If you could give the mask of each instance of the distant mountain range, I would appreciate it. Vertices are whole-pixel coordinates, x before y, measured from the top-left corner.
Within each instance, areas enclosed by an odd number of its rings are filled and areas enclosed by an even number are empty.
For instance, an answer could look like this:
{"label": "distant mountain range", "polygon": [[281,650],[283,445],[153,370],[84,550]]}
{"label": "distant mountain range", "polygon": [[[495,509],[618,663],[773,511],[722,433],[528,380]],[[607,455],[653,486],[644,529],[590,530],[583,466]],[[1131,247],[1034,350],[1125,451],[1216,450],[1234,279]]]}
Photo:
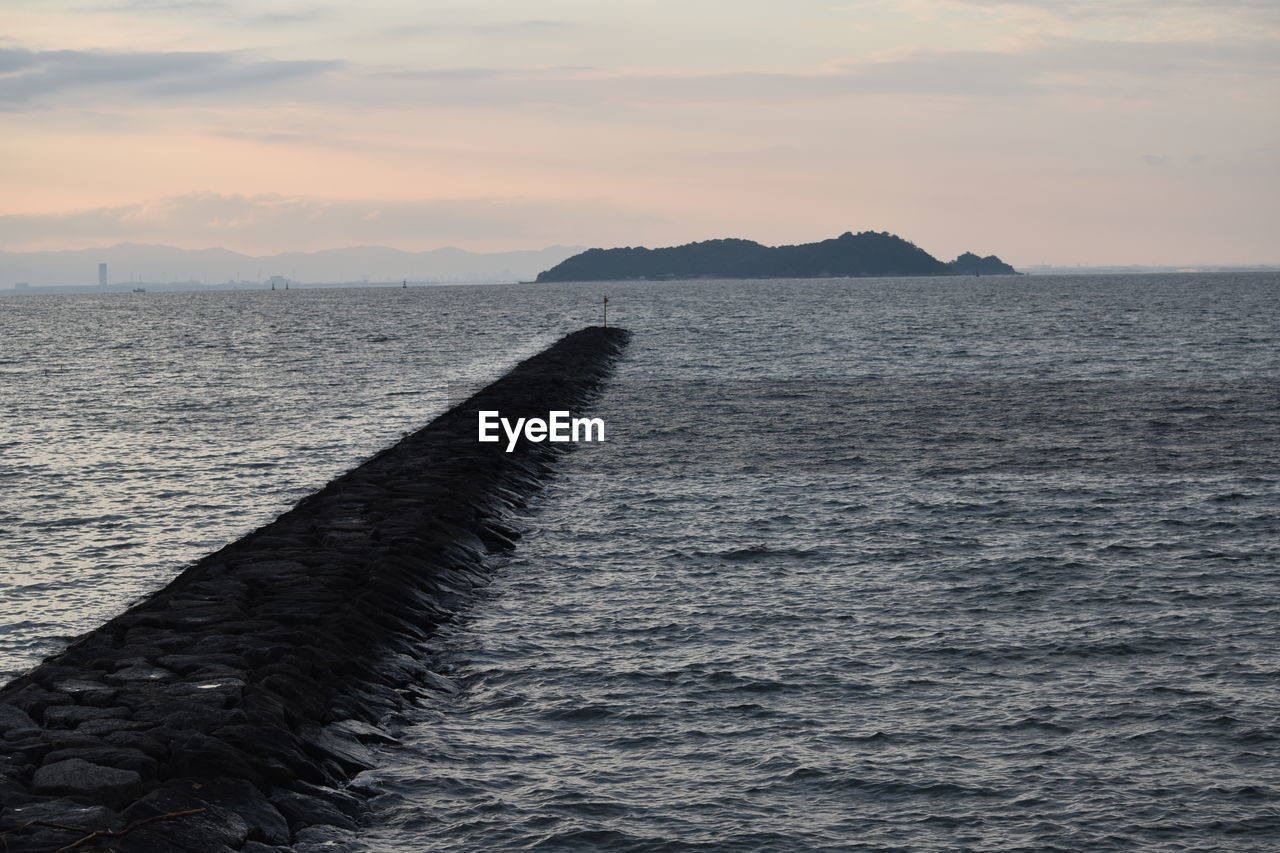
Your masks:
{"label": "distant mountain range", "polygon": [[653,249],[638,247],[588,250],[567,259],[536,277],[538,282],[655,279],[720,278],[793,278],[871,276],[1011,275],[1019,273],[994,255],[983,257],[967,252],[950,262],[942,262],[910,242],[887,232],[868,231],[813,243],[772,247],[741,239],[710,240],[676,247]]}
{"label": "distant mountain range", "polygon": [[351,283],[399,281],[423,282],[516,281],[532,279],[537,273],[580,251],[582,247],[555,246],[540,250],[485,254],[450,247],[416,253],[374,246],[279,254],[257,257],[219,248],[192,250],[163,246],[124,243],[109,248],[42,252],[0,252],[0,290],[7,290],[22,282],[32,287],[71,287],[97,289],[99,263],[107,263],[109,283],[116,288],[135,283],[189,283],[218,284],[264,282],[275,276],[303,283]]}

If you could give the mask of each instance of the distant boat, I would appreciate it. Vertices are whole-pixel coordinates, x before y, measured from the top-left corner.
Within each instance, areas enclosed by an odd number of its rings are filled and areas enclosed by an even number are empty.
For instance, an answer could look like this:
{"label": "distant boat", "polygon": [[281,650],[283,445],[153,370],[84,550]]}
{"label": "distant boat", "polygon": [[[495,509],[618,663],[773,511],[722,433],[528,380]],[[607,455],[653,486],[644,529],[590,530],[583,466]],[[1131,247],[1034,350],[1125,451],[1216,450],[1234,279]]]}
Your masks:
{"label": "distant boat", "polygon": [[143,288],[134,288],[131,292],[138,293],[144,293],[147,291]]}

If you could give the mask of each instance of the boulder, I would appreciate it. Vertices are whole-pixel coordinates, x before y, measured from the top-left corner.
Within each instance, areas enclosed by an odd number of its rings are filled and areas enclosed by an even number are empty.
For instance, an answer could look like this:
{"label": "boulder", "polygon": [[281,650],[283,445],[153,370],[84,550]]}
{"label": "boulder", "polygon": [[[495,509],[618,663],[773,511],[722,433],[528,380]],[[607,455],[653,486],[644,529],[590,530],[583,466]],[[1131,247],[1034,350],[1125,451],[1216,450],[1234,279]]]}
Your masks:
{"label": "boulder", "polygon": [[35,729],[39,728],[36,722],[23,710],[13,705],[7,704],[0,704],[0,736],[15,730]]}
{"label": "boulder", "polygon": [[138,749],[107,744],[95,747],[80,747],[59,750],[49,753],[44,760],[44,764],[52,764],[71,759],[79,758],[99,766],[133,771],[145,778],[154,778],[158,765],[156,760]]}
{"label": "boulder", "polygon": [[118,830],[124,827],[124,820],[115,812],[100,805],[87,805],[67,799],[55,799],[21,805],[8,808],[5,814],[7,823],[22,825],[36,820],[83,828],[88,832]]}
{"label": "boulder", "polygon": [[142,778],[136,771],[100,766],[78,758],[73,758],[43,765],[35,771],[31,788],[37,793],[55,794],[81,797],[109,805],[122,805],[139,795],[142,790]]}
{"label": "boulder", "polygon": [[285,818],[295,833],[304,828],[319,825],[332,826],[350,830],[356,829],[357,824],[353,819],[325,800],[291,791],[278,789],[270,795],[271,801]]}
{"label": "boulder", "polygon": [[124,811],[124,818],[131,822],[161,818],[130,833],[122,850],[156,853],[163,851],[193,853],[218,853],[241,848],[248,838],[249,826],[240,816],[206,800],[200,795],[203,785],[182,779],[152,792]]}
{"label": "boulder", "polygon": [[52,706],[46,709],[44,716],[45,725],[50,727],[73,728],[86,721],[124,717],[127,713],[125,709],[119,708],[112,708],[90,707],[75,705],[66,706]]}

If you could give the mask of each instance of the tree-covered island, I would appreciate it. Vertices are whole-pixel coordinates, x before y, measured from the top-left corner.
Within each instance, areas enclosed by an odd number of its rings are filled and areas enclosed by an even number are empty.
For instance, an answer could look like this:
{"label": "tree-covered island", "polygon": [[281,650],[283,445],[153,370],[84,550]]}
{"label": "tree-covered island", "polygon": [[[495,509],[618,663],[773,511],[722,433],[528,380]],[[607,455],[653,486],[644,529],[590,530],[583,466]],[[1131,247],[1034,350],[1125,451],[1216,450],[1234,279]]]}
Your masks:
{"label": "tree-covered island", "polygon": [[993,255],[981,257],[968,251],[950,262],[942,262],[907,240],[886,232],[863,232],[856,234],[848,232],[836,238],[814,243],[770,247],[745,239],[717,239],[658,249],[639,247],[586,250],[537,275],[537,282],[686,279],[691,278],[781,278],[974,275],[1017,275],[1016,270]]}

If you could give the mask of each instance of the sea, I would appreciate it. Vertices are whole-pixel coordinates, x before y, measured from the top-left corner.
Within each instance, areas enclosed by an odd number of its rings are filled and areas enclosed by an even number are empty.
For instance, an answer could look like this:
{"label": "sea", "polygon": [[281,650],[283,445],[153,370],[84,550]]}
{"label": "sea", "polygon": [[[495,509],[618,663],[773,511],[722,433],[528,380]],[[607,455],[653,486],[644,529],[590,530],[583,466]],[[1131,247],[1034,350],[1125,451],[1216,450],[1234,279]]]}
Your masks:
{"label": "sea", "polygon": [[353,783],[371,802],[367,825],[332,848],[359,851],[1092,851],[1276,851],[1280,830],[1280,273],[718,281],[21,296],[0,298],[0,680],[10,679],[160,586],[197,558],[243,535],[567,332],[600,322],[602,306],[635,337],[592,413],[606,422],[606,440],[567,452],[548,486],[517,521],[525,534],[514,551],[494,561],[492,582],[422,652],[445,687],[386,722],[401,740]]}

